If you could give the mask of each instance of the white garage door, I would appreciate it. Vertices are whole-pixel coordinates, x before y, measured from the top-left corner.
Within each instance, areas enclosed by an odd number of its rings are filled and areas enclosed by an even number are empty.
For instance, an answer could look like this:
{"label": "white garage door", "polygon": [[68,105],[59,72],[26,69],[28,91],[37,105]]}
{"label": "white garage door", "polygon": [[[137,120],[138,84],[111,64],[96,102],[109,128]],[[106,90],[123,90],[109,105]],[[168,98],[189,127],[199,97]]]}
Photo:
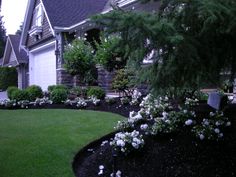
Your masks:
{"label": "white garage door", "polygon": [[38,85],[45,91],[46,91],[48,86],[51,85],[55,85],[56,83],[56,58],[54,50],[54,46],[47,48],[30,54],[30,85]]}

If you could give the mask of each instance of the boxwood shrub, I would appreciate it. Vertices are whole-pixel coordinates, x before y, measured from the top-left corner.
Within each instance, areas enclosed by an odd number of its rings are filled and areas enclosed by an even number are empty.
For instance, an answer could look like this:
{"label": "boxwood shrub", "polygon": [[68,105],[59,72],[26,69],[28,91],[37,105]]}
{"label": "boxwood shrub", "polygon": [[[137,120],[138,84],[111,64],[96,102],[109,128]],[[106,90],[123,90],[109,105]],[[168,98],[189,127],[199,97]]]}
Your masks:
{"label": "boxwood shrub", "polygon": [[27,91],[26,90],[22,90],[18,89],[16,91],[15,89],[12,93],[12,100],[20,101],[25,100],[29,100],[29,95]]}
{"label": "boxwood shrub", "polygon": [[67,91],[64,89],[60,89],[61,88],[57,89],[53,89],[50,95],[50,99],[54,102],[52,103],[58,104],[63,103],[67,98]]}
{"label": "boxwood shrub", "polygon": [[48,86],[48,92],[51,93],[52,93],[54,89],[63,89],[67,91],[68,93],[68,89],[67,86],[63,85],[52,85]]}
{"label": "boxwood shrub", "polygon": [[43,92],[40,86],[34,85],[30,86],[25,90],[28,92],[29,97],[29,101],[34,101],[38,98],[42,98],[43,96]]}
{"label": "boxwood shrub", "polygon": [[87,92],[87,96],[95,96],[99,99],[104,99],[105,97],[105,93],[104,89],[101,89],[103,88],[96,86],[92,86],[94,87],[89,87]]}
{"label": "boxwood shrub", "polygon": [[7,88],[7,94],[9,99],[12,100],[12,95],[14,91],[18,90],[18,88],[14,86],[11,86]]}

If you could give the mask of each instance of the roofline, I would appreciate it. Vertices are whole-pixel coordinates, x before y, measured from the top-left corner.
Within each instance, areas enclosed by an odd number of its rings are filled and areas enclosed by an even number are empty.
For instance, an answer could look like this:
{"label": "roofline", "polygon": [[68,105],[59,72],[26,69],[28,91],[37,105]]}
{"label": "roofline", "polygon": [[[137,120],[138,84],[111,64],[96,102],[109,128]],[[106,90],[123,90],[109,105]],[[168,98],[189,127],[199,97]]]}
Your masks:
{"label": "roofline", "polygon": [[[90,18],[88,18],[78,23],[68,27],[63,27],[55,26],[54,28],[55,32],[69,32],[74,30],[80,26],[90,21]],[[122,3],[121,3],[119,7],[123,7],[129,5],[138,1],[139,0],[129,0],[127,1],[126,1]],[[105,14],[113,10],[112,6],[111,8],[107,9],[109,10],[103,11],[102,10],[101,14]]]}
{"label": "roofline", "polygon": [[10,34],[7,39],[6,47],[4,51],[3,61],[2,62],[2,66],[4,66],[4,62],[8,51],[9,46],[8,48],[9,44],[10,45],[12,50],[11,51],[13,52],[16,59],[17,65],[19,65],[19,62],[17,57],[16,56],[15,51],[12,44],[10,37]]}

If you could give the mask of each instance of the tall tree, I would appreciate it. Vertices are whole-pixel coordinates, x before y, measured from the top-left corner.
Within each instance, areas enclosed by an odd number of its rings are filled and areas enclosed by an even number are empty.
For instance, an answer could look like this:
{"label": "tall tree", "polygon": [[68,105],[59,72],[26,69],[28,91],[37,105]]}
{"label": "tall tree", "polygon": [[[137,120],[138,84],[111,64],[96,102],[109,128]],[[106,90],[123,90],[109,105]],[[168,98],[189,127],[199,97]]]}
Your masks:
{"label": "tall tree", "polygon": [[1,8],[0,11],[0,58],[3,56],[5,47],[6,36],[6,32],[3,21],[2,20],[3,16],[1,16]]}
{"label": "tall tree", "polygon": [[19,27],[19,28],[16,32],[15,34],[17,35],[21,35],[23,30],[23,21],[20,26]]}
{"label": "tall tree", "polygon": [[230,72],[232,81],[235,77],[236,67],[236,4],[235,0],[162,0],[160,8],[157,13],[150,13],[116,10],[111,13],[94,17],[94,20],[100,25],[104,26],[108,34],[115,33],[119,33],[124,41],[117,46],[126,50],[130,60],[134,61],[139,68],[143,59],[151,50],[155,50],[157,54],[153,65],[142,68],[144,78],[149,81],[153,89],[157,91],[174,89],[174,92],[179,89],[188,88],[199,88],[205,83],[219,84],[221,73],[225,71]]}

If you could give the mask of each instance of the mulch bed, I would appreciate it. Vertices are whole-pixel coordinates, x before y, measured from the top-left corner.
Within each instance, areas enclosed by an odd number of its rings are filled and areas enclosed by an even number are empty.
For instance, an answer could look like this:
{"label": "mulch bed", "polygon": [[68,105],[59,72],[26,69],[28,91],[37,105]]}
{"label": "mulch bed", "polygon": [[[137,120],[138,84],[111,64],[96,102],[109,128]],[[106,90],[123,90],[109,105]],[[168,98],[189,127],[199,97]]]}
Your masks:
{"label": "mulch bed", "polygon": [[[115,159],[116,169],[122,171],[122,177],[236,177],[236,105],[231,105],[226,109],[225,114],[232,120],[232,126],[228,128],[224,135],[224,139],[218,142],[208,141],[202,141],[198,140],[194,137],[184,128],[178,133],[166,136],[152,137],[148,137],[145,142],[145,145],[142,151],[131,154],[127,156],[120,155]],[[111,147],[107,144],[102,147],[100,146],[103,141],[114,137],[114,133],[93,142],[78,152],[74,159],[73,168],[76,177],[93,177],[98,176],[99,169],[99,165],[104,165],[104,177],[109,177],[112,172],[113,161]],[[205,104],[202,104],[196,108],[198,115],[207,115],[209,111],[213,110]]]}

